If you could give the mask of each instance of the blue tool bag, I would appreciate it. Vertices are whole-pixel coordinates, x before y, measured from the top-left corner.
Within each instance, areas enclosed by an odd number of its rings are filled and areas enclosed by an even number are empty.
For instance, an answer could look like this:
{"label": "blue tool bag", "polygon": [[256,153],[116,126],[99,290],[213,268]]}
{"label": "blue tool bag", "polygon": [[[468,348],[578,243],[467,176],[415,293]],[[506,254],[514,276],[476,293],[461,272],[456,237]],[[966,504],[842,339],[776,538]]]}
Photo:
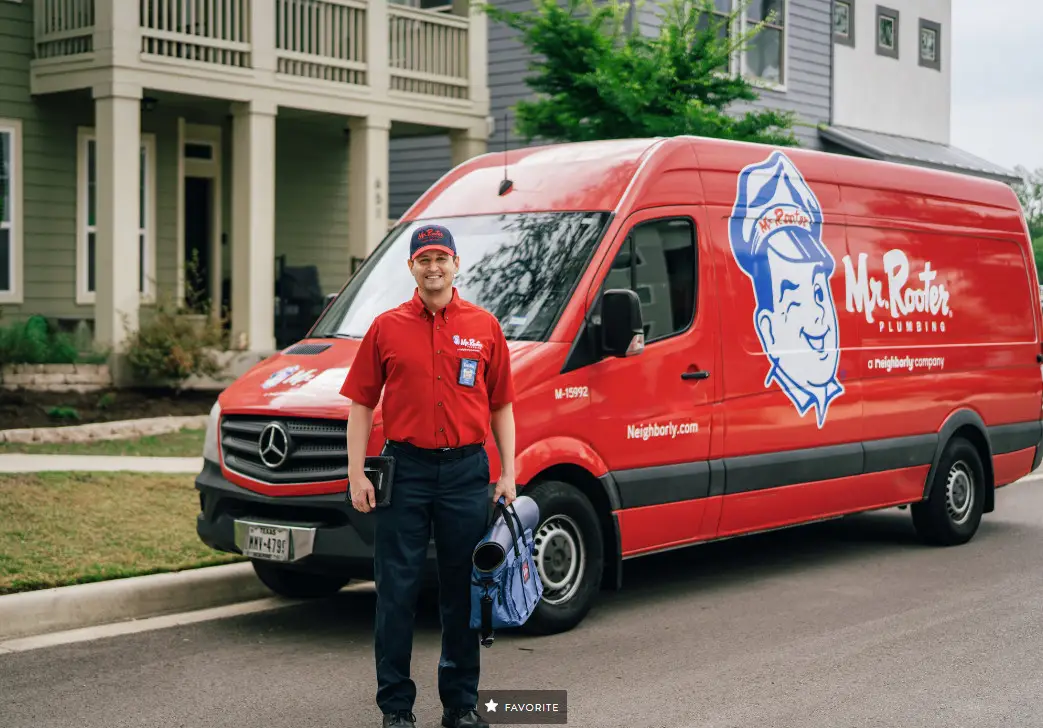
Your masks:
{"label": "blue tool bag", "polygon": [[539,510],[536,502],[526,496],[520,496],[509,506],[505,506],[502,497],[495,507],[497,515],[486,534],[473,551],[470,628],[481,630],[481,644],[486,647],[492,646],[494,629],[522,626],[533,613],[543,593],[543,588],[534,559],[534,532],[539,520]]}

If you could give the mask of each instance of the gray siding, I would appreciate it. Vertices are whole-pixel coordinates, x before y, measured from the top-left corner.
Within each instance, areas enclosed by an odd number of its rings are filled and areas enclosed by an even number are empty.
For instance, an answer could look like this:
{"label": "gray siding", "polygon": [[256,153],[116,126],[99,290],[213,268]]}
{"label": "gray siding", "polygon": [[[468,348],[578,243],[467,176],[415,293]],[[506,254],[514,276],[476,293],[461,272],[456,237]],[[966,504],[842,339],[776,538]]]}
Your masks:
{"label": "gray siding", "polygon": [[317,267],[321,287],[325,293],[337,292],[348,278],[350,271],[350,250],[348,246],[348,140],[343,131],[343,120],[331,116],[314,120],[278,118],[276,129],[276,191],[275,240],[276,256],[286,255],[286,265],[292,267],[313,265]]}
{"label": "gray siding", "polygon": [[[729,109],[738,114],[752,108],[768,108],[795,112],[798,121],[793,131],[805,148],[822,149],[816,128],[817,124],[829,122],[830,110],[832,47],[831,24],[831,2],[827,0],[787,0],[789,14],[784,53],[788,53],[786,91],[759,90],[759,99],[751,104],[735,104]],[[654,3],[649,2],[638,10],[638,23],[643,32],[650,34],[658,32],[659,18]]]}

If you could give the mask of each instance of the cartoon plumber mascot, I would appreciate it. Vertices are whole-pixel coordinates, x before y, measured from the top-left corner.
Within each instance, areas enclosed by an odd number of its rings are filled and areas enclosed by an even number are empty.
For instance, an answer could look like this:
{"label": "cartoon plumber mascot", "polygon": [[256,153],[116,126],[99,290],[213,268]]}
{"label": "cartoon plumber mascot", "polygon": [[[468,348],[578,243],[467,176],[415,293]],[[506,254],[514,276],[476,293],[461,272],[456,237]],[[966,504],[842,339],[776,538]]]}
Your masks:
{"label": "cartoon plumber mascot", "polygon": [[766,160],[745,167],[739,175],[736,198],[729,227],[730,246],[738,266],[751,280],[755,299],[754,326],[770,365],[764,387],[775,383],[786,394],[802,417],[814,406],[819,428],[823,428],[830,403],[845,391],[836,377],[839,359],[838,319],[829,281],[836,263],[822,241],[822,213],[818,200],[792,161],[780,151],[774,151]]}

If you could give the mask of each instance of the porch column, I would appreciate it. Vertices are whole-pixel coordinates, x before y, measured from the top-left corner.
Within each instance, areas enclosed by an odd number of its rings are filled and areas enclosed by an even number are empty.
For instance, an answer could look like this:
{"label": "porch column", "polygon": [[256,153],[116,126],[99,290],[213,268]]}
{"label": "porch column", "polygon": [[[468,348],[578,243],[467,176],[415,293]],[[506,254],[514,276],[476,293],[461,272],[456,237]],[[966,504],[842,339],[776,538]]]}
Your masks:
{"label": "porch column", "polygon": [[139,221],[138,191],[140,183],[140,102],[143,92],[140,86],[106,83],[93,87],[95,106],[95,134],[97,195],[95,253],[95,339],[98,344],[118,355],[124,352],[128,331],[137,331],[139,314],[139,279],[140,257],[138,237]]}
{"label": "porch column", "polygon": [[370,116],[353,118],[348,121],[349,134],[349,251],[353,258],[363,259],[374,249],[387,233],[388,225],[388,180],[390,120],[386,117]]}
{"label": "porch column", "polygon": [[275,213],[275,128],[277,109],[275,104],[254,102],[233,104],[233,138],[231,276],[231,348],[255,351],[271,351],[275,349],[274,325]]}
{"label": "porch column", "polygon": [[486,124],[479,128],[450,130],[451,150],[451,160],[454,167],[472,158],[486,153],[488,146],[488,132]]}

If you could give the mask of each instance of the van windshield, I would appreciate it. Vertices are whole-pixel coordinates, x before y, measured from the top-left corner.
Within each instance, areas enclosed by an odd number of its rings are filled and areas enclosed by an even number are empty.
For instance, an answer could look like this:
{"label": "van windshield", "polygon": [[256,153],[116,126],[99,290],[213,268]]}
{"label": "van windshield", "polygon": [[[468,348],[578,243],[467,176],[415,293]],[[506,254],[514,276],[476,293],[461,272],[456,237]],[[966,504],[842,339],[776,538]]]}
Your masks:
{"label": "van windshield", "polygon": [[542,341],[548,335],[605,230],[610,212],[528,212],[524,213],[436,218],[400,225],[381,244],[313,328],[312,338],[335,337],[362,338],[376,316],[412,298],[416,284],[407,267],[410,237],[416,226],[435,223],[446,227],[452,232],[460,259],[460,268],[454,282],[461,297],[495,314],[508,340]]}

